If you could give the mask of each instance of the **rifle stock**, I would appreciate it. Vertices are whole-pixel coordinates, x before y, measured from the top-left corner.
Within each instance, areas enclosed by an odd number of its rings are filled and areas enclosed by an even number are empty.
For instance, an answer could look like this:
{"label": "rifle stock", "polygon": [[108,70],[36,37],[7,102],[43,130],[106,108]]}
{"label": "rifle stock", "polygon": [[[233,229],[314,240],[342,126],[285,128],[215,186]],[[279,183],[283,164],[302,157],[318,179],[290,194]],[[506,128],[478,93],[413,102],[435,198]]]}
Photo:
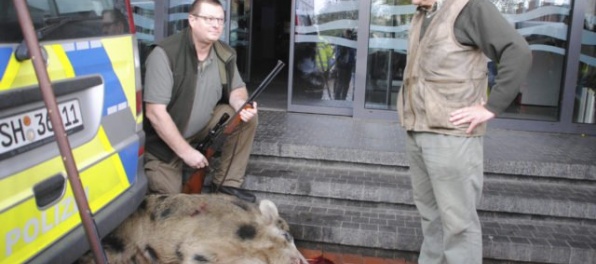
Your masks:
{"label": "rifle stock", "polygon": [[206,174],[206,168],[203,168],[196,170],[190,177],[184,185],[183,188],[183,193],[190,194],[199,194],[202,192],[203,184]]}
{"label": "rifle stock", "polygon": [[[279,72],[285,64],[279,60],[276,66],[262,82],[248,99],[242,108],[234,113],[231,119],[227,114],[224,114],[216,126],[211,130],[206,138],[198,144],[197,149],[204,155],[206,159],[210,161],[217,149],[212,144],[220,137],[230,135],[236,128],[239,125],[243,122],[239,114],[244,109],[249,109],[253,107],[252,104],[254,100],[264,89],[269,83]],[[201,194],[204,182],[207,172],[207,168],[202,168],[195,171],[186,182],[183,187],[183,193],[192,194]]]}
{"label": "rifle stock", "polygon": [[[206,177],[207,172],[207,168],[203,168],[196,170],[190,177],[186,183],[183,187],[183,193],[190,194],[200,194],[202,191],[203,186],[205,177]],[[213,149],[208,149],[205,154],[205,156],[208,160],[215,154],[215,150]]]}

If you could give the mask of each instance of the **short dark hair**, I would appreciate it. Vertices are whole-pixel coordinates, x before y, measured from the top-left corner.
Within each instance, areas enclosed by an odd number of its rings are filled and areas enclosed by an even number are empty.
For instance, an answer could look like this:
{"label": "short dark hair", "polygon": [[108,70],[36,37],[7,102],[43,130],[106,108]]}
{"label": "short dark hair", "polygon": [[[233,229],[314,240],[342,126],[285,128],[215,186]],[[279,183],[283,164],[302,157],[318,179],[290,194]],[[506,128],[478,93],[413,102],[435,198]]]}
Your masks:
{"label": "short dark hair", "polygon": [[111,14],[114,20],[114,22],[121,23],[123,25],[125,32],[128,32],[128,22],[126,18],[119,10],[115,9],[106,9],[102,11],[102,16],[104,16],[109,13],[110,14]]}
{"label": "short dark hair", "polygon": [[[203,3],[207,3],[220,6],[223,8],[223,7],[222,3],[218,0],[195,0],[191,5],[189,9],[189,13],[191,14],[195,14],[197,13],[200,12],[200,4]],[[197,12],[195,13],[193,12]]]}

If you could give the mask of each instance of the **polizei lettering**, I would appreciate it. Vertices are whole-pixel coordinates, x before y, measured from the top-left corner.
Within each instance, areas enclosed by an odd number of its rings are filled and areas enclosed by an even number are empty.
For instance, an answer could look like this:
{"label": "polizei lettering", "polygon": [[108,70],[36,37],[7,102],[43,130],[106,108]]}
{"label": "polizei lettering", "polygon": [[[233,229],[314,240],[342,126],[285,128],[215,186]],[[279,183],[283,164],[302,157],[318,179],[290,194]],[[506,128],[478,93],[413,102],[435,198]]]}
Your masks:
{"label": "polizei lettering", "polygon": [[[71,196],[64,199],[52,207],[42,211],[39,216],[29,218],[24,223],[24,224],[13,229],[6,233],[5,238],[5,257],[9,257],[13,252],[14,247],[21,243],[29,244],[33,242],[42,235],[50,231],[74,215],[79,213],[73,196]],[[86,192],[88,195],[88,191],[86,188]]]}

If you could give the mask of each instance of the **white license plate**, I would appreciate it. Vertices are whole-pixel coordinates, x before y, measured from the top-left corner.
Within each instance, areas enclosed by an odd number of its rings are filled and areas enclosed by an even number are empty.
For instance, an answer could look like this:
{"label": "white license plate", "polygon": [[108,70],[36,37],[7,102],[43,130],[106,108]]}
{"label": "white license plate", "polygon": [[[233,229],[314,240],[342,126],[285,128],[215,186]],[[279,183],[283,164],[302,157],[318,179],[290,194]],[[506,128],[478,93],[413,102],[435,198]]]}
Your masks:
{"label": "white license plate", "polygon": [[[29,150],[54,140],[53,136],[54,134],[49,116],[46,107],[0,119],[0,160]],[[58,105],[58,109],[61,115],[63,123],[68,134],[76,132],[83,129],[84,125],[78,100],[71,100]]]}

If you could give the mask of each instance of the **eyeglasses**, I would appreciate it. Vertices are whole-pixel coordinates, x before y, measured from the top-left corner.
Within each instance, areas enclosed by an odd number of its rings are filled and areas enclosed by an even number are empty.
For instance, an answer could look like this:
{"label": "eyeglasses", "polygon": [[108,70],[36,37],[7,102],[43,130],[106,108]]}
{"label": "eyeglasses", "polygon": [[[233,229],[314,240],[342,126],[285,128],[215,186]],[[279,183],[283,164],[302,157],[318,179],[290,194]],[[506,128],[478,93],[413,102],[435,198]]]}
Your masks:
{"label": "eyeglasses", "polygon": [[111,22],[104,22],[102,23],[102,27],[106,28],[117,24],[117,22],[115,21]]}
{"label": "eyeglasses", "polygon": [[190,15],[195,17],[204,19],[208,24],[215,25],[213,24],[219,25],[223,25],[225,19],[223,18],[219,18],[206,16],[191,14]]}

